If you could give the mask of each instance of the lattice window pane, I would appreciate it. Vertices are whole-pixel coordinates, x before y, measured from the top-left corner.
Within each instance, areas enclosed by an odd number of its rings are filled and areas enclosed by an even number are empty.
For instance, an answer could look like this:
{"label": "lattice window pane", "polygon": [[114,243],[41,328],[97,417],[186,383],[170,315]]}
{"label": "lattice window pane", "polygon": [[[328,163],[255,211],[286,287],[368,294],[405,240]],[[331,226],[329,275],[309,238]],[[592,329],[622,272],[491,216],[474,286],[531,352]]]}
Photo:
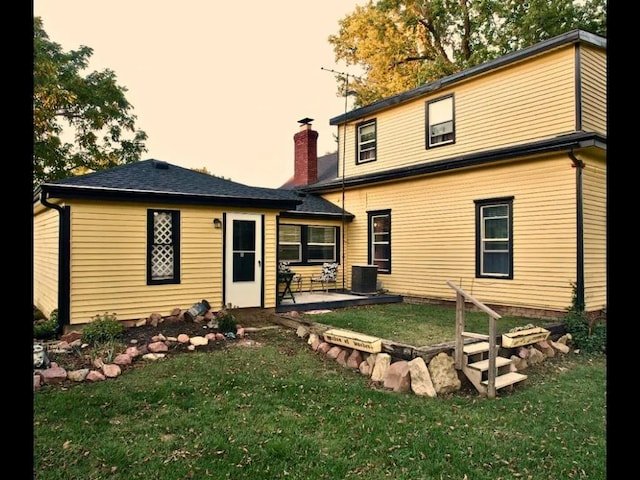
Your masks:
{"label": "lattice window pane", "polygon": [[154,244],[152,250],[152,265],[151,267],[153,279],[167,279],[173,277],[174,267],[174,248],[172,244],[172,216],[170,212],[155,212],[154,217]]}
{"label": "lattice window pane", "polygon": [[152,256],[152,277],[155,279],[163,279],[172,278],[174,265],[173,262],[173,246],[169,245],[158,245],[153,247]]}

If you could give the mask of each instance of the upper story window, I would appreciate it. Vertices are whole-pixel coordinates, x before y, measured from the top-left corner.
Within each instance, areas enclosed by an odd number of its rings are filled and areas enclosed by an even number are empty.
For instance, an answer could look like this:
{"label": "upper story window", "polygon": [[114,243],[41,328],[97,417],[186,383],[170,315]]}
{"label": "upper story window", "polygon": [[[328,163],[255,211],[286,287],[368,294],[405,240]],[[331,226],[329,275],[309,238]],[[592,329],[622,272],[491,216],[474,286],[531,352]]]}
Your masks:
{"label": "upper story window", "polygon": [[513,219],[512,210],[514,197],[498,199],[476,201],[476,276],[509,279],[513,279],[513,236],[512,231]]}
{"label": "upper story window", "polygon": [[357,155],[356,162],[357,164],[364,163],[376,160],[377,143],[376,136],[376,119],[370,120],[357,125]]}
{"label": "upper story window", "polygon": [[180,211],[157,210],[149,209],[147,213],[147,284],[180,284]]}
{"label": "upper story window", "polygon": [[452,95],[432,101],[426,103],[426,123],[427,127],[426,138],[426,148],[429,148],[455,142],[454,100]]}
{"label": "upper story window", "polygon": [[339,254],[339,228],[331,226],[303,225],[280,224],[279,228],[278,239],[278,261],[287,261],[293,264],[312,264],[328,262],[338,262]]}
{"label": "upper story window", "polygon": [[369,233],[368,236],[368,251],[369,249],[368,260],[369,264],[378,266],[378,273],[391,273],[391,210],[385,210],[383,211],[368,212]]}

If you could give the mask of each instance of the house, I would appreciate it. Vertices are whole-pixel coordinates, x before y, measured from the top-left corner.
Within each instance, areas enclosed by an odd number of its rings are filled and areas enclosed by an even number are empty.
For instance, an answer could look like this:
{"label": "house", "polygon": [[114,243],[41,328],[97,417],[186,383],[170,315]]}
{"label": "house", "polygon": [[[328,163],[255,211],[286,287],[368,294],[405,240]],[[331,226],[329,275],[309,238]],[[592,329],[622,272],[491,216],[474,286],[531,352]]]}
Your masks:
{"label": "house", "polygon": [[457,297],[446,281],[452,282],[499,312],[554,318],[564,314],[575,299],[591,314],[606,310],[606,113],[606,39],[581,31],[574,31],[330,119],[338,132],[338,154],[317,158],[317,134],[306,117],[295,135],[294,177],[277,189],[250,187],[153,159],[42,185],[34,200],[34,305],[47,314],[57,307],[63,325],[81,324],[108,310],[122,320],[145,318],[153,311],[168,312],[177,307],[187,309],[202,298],[214,306],[277,307],[277,261],[286,260],[307,280],[326,260],[340,263],[338,287],[350,291],[359,268],[375,269],[376,287],[417,302],[451,302]]}
{"label": "house", "polygon": [[[185,310],[205,298],[214,310],[230,304],[235,307],[274,307],[276,303],[277,227],[279,214],[284,211],[310,219],[317,217],[342,219],[346,212],[320,197],[292,190],[252,187],[157,160],[151,159],[41,185],[34,200],[33,286],[34,304],[47,316],[56,308],[62,328],[89,323],[97,314],[113,313],[122,321],[145,319],[154,311],[166,315],[176,308]],[[336,220],[330,232],[339,239]]]}

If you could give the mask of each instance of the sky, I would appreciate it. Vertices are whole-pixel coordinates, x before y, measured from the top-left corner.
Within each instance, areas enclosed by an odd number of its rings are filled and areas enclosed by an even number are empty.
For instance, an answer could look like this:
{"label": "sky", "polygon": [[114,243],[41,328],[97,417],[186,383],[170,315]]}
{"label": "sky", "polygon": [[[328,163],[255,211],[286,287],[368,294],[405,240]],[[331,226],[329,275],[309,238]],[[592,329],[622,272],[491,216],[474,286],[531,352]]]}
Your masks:
{"label": "sky", "polygon": [[44,29],[51,41],[60,44],[64,51],[74,50],[83,45],[93,49],[88,71],[110,69],[115,73],[117,84],[126,89],[125,96],[133,106],[131,113],[137,117],[135,126],[148,134],[143,160],[152,158],[189,168],[205,168],[212,174],[248,185],[278,188],[294,174],[294,136],[300,127],[298,120],[308,117],[314,119],[312,126],[318,133],[318,156],[335,152],[337,128],[328,121],[353,107],[337,94],[337,82],[331,70],[356,75],[361,72],[356,67],[337,62],[328,37],[339,33],[339,21],[355,10],[356,6],[367,4],[366,0],[272,0],[217,1],[207,0],[33,0],[33,14],[42,18]]}

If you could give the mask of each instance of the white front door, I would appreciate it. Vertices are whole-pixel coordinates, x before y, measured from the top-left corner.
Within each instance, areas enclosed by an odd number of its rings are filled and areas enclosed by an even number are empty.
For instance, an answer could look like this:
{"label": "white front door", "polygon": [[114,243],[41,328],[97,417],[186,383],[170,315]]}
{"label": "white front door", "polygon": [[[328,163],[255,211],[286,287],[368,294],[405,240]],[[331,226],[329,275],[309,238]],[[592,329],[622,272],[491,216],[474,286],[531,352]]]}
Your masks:
{"label": "white front door", "polygon": [[263,270],[262,247],[262,214],[227,213],[225,224],[225,305],[242,308],[262,306]]}

